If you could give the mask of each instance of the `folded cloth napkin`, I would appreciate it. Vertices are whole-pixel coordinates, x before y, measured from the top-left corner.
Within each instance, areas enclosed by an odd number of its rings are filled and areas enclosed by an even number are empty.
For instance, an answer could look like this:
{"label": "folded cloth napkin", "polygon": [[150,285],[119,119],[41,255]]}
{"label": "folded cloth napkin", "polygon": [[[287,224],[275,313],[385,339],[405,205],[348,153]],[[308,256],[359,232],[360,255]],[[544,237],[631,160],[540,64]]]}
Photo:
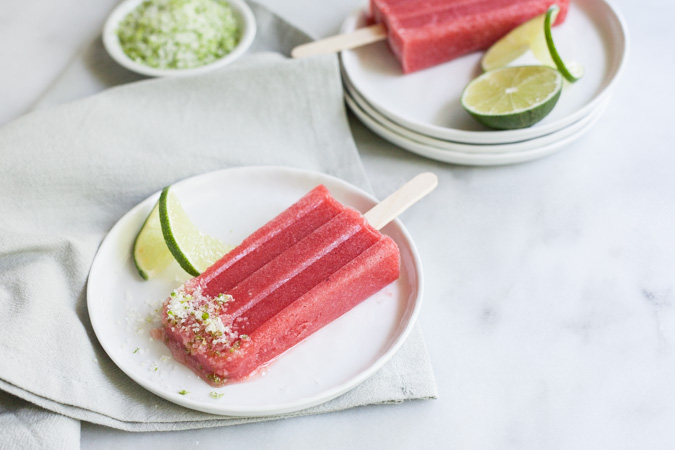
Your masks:
{"label": "folded cloth napkin", "polygon": [[346,394],[324,404],[293,414],[255,418],[234,418],[201,413],[172,404],[143,389],[118,369],[101,348],[89,322],[86,303],[87,275],[98,246],[112,225],[137,203],[164,186],[190,176],[222,168],[250,165],[284,165],[325,172],[369,190],[368,183],[346,120],[337,59],[333,56],[291,61],[276,53],[259,53],[225,69],[196,77],[139,81],[73,103],[33,112],[0,128],[0,280],[0,309],[3,323],[0,332],[0,418],[0,426],[5,437],[0,444],[9,448],[46,442],[43,435],[55,429],[54,447],[71,447],[80,440],[78,419],[131,431],[172,430],[220,426],[340,410],[360,405],[436,397],[435,383],[421,333],[417,327],[395,357],[373,377]]}

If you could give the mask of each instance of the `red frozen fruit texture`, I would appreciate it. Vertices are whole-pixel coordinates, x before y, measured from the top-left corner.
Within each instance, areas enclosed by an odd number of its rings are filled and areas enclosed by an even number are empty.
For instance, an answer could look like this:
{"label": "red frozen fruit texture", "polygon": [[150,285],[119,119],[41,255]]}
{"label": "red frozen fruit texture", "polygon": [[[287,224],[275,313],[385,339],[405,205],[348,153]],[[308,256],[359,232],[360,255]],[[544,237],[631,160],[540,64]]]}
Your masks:
{"label": "red frozen fruit texture", "polygon": [[172,293],[162,308],[162,332],[164,340],[176,359],[186,365],[212,385],[218,386],[228,381],[238,381],[246,378],[284,352],[351,309],[398,278],[399,274],[399,250],[393,240],[373,228],[358,211],[342,205],[332,197],[326,187],[321,184],[255,232],[203,273]]}
{"label": "red frozen fruit texture", "polygon": [[404,73],[410,73],[446,62],[471,52],[486,49],[515,27],[544,12],[554,3],[561,7],[555,24],[561,24],[565,19],[569,6],[569,0],[370,0],[371,20],[386,25],[389,46],[399,61]]}

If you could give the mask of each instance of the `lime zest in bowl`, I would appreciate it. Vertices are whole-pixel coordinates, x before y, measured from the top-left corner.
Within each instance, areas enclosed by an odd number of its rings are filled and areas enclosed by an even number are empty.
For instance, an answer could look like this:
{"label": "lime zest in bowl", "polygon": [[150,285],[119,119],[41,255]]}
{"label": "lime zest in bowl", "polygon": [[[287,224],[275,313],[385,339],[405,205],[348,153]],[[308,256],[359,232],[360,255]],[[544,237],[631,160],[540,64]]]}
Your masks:
{"label": "lime zest in bowl", "polygon": [[241,31],[231,5],[222,0],[146,0],[128,14],[119,24],[116,32],[123,52],[135,62],[157,69],[189,69],[203,66],[211,63],[230,53],[237,45],[241,37]]}

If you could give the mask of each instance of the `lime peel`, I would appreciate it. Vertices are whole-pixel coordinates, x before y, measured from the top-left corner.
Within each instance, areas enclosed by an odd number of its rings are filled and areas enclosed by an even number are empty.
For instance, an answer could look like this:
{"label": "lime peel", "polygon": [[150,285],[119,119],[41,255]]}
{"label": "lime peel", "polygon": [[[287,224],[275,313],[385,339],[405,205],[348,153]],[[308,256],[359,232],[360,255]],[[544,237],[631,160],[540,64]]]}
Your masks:
{"label": "lime peel", "polygon": [[547,10],[544,23],[544,33],[546,42],[550,55],[550,56],[558,70],[561,72],[565,79],[571,83],[575,82],[583,76],[583,67],[578,63],[573,63],[565,64],[558,52],[553,40],[551,29],[560,7],[553,5]]}

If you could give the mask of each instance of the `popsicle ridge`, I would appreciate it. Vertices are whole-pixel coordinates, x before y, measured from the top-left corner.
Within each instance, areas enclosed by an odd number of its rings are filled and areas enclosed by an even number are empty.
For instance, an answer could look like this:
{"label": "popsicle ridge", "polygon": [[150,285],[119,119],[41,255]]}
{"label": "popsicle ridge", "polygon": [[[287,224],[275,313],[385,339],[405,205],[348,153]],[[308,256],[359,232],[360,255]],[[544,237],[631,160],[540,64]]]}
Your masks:
{"label": "popsicle ridge", "polygon": [[385,236],[380,240],[297,300],[286,307],[252,332],[246,348],[247,352],[235,352],[228,362],[228,373],[232,380],[242,379],[264,367],[276,358],[320,329],[327,324],[345,314],[364,300],[399,278],[399,249],[391,238]]}
{"label": "popsicle ridge", "polygon": [[372,20],[384,24],[387,29],[389,46],[401,64],[404,73],[415,72],[445,62],[474,51],[486,49],[509,31],[524,22],[546,11],[551,4],[556,4],[561,8],[555,24],[561,24],[565,19],[569,6],[569,0],[432,0],[403,2],[399,0],[371,0],[370,4]]}
{"label": "popsicle ridge", "polygon": [[[310,233],[319,225],[323,224],[342,211],[343,206],[331,196],[327,188],[322,185],[318,185],[294,204],[264,225],[248,237],[237,247],[225,255],[198,277],[188,282],[188,287],[200,285],[206,295],[215,296],[231,288]],[[225,271],[229,272],[227,277],[219,276]]]}

